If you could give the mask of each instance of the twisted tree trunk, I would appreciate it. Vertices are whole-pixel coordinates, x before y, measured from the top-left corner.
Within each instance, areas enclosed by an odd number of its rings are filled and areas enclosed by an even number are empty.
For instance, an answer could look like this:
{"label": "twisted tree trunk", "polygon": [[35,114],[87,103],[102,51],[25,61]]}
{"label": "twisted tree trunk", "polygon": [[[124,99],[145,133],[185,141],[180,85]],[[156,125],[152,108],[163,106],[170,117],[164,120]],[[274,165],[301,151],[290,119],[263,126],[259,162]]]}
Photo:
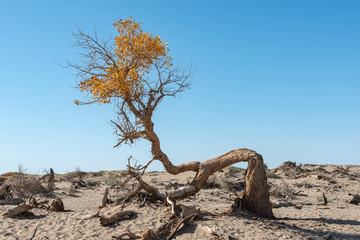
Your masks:
{"label": "twisted tree trunk", "polygon": [[[154,109],[145,107],[146,111],[139,111],[134,105],[130,98],[126,102],[133,113],[137,117],[142,121],[144,129],[143,134],[145,139],[151,142],[151,151],[153,155],[153,159],[159,160],[165,168],[167,172],[174,175],[188,171],[194,171],[196,174],[193,180],[188,187],[173,192],[168,195],[169,199],[174,201],[186,198],[194,195],[201,190],[209,176],[224,168],[239,162],[248,162],[248,168],[245,178],[246,188],[244,200],[244,207],[256,213],[261,216],[268,217],[273,217],[267,185],[267,179],[262,157],[254,151],[246,148],[233,150],[220,156],[201,163],[196,161],[182,164],[177,166],[173,165],[166,154],[162,150],[160,144],[160,140],[154,130],[154,124],[152,121],[152,114]],[[165,199],[162,195],[157,193],[156,189],[140,181],[141,178],[137,179],[144,189],[156,190],[156,191],[150,191],[161,199]]]}
{"label": "twisted tree trunk", "polygon": [[199,169],[194,179],[189,186],[183,189],[170,193],[169,198],[173,200],[183,199],[194,195],[201,190],[209,176],[216,172],[237,162],[248,162],[248,167],[245,178],[246,189],[243,201],[244,205],[244,208],[256,213],[261,216],[266,217],[273,217],[267,184],[267,179],[262,157],[253,150],[245,149],[236,149],[220,156],[206,161],[199,164]]}
{"label": "twisted tree trunk", "polygon": [[245,177],[245,181],[246,187],[245,192],[242,203],[244,208],[256,213],[261,216],[268,217],[273,217],[272,209],[269,197],[267,182],[267,178],[262,157],[261,155],[257,154],[258,157],[256,158],[249,159],[247,171]]}

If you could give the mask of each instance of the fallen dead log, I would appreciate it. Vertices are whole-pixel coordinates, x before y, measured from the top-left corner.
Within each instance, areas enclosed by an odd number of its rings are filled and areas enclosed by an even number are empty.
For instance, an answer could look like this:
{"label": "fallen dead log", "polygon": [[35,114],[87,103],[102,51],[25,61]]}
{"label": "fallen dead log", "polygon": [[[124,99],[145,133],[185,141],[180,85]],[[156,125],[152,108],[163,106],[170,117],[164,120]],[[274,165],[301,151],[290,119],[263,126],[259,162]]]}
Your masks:
{"label": "fallen dead log", "polygon": [[14,217],[23,213],[27,212],[32,209],[32,207],[28,205],[20,205],[15,207],[11,209],[10,209],[2,215],[5,216],[10,217]]}
{"label": "fallen dead log", "polygon": [[47,199],[37,199],[34,197],[32,197],[29,201],[29,205],[33,207],[34,208],[38,208],[49,209],[49,200]]}
{"label": "fallen dead log", "polygon": [[134,211],[128,210],[129,211],[125,211],[117,212],[112,215],[108,217],[101,217],[100,220],[100,224],[103,226],[109,225],[120,220],[125,219],[123,218],[128,218],[132,216],[138,214]]}

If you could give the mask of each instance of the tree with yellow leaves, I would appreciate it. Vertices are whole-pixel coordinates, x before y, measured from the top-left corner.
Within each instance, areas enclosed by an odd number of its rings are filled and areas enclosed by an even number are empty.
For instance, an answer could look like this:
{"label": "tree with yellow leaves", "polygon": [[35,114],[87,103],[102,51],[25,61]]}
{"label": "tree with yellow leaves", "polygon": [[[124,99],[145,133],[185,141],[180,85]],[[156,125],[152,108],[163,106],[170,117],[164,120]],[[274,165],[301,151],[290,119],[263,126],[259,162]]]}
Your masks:
{"label": "tree with yellow leaves", "polygon": [[192,171],[196,173],[192,182],[185,188],[169,193],[167,197],[171,201],[182,199],[196,194],[203,186],[210,175],[237,162],[248,161],[248,169],[245,179],[247,185],[243,200],[243,206],[263,216],[271,217],[273,216],[270,204],[266,176],[261,155],[252,150],[246,149],[237,149],[220,156],[201,163],[196,161],[177,165],[173,165],[166,154],[162,151],[159,138],[155,132],[152,117],[155,110],[164,97],[175,96],[189,88],[191,72],[173,65],[168,46],[160,37],[142,30],[142,24],[131,18],[113,22],[118,34],[115,38],[100,42],[96,30],[93,36],[80,31],[75,35],[76,45],[84,50],[82,56],[82,64],[68,62],[68,66],[76,70],[79,81],[78,86],[81,92],[87,93],[88,99],[84,101],[75,100],[75,104],[90,104],[94,103],[105,104],[113,103],[118,106],[117,120],[112,122],[115,128],[115,133],[118,137],[117,147],[124,143],[132,144],[139,139],[148,140],[151,144],[151,150],[153,157],[144,167],[131,167],[129,162],[129,174],[134,176],[138,181],[141,187],[164,201],[166,197],[158,191],[156,187],[144,182],[141,177],[148,165],[154,160],[159,160],[170,174],[177,174],[187,171]]}

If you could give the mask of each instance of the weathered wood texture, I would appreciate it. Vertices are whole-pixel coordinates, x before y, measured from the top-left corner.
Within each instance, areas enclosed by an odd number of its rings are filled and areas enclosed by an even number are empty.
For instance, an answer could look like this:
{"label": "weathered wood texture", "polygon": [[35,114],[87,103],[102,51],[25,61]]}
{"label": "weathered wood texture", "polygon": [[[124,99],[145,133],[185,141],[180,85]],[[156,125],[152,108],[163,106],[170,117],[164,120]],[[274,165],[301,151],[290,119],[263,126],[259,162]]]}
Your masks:
{"label": "weathered wood texture", "polygon": [[237,162],[248,162],[248,166],[245,178],[246,188],[243,201],[244,205],[243,207],[264,217],[273,217],[267,184],[267,179],[262,156],[256,153],[255,151],[247,149],[237,149],[199,164],[199,168],[194,179],[188,187],[173,192],[169,194],[169,199],[174,200],[183,199],[194,195],[201,190],[207,179],[214,173]]}
{"label": "weathered wood texture", "polygon": [[262,156],[257,154],[257,157],[249,159],[247,171],[245,177],[245,181],[246,187],[244,196],[243,201],[243,206],[244,208],[256,213],[261,216],[266,217],[273,217],[272,209],[270,201],[267,183],[267,179],[263,161]]}
{"label": "weathered wood texture", "polygon": [[106,187],[105,191],[102,201],[101,206],[102,208],[106,206],[108,199],[109,189],[107,188]]}
{"label": "weathered wood texture", "polygon": [[14,217],[23,213],[27,212],[32,209],[32,207],[28,205],[20,205],[15,207],[11,209],[10,209],[2,215],[9,217]]}
{"label": "weathered wood texture", "polygon": [[124,219],[137,214],[136,212],[132,211],[128,210],[130,211],[125,211],[117,212],[112,215],[108,217],[101,217],[100,220],[100,224],[103,226],[109,225],[120,220]]}

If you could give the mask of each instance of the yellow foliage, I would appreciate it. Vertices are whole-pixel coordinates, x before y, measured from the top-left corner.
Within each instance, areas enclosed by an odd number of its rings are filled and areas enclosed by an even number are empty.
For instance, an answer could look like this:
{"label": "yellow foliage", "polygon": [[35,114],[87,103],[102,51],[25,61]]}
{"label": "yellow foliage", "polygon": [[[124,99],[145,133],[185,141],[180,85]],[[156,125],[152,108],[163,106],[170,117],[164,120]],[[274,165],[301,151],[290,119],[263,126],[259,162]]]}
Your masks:
{"label": "yellow foliage", "polygon": [[[136,22],[131,16],[129,19],[125,19],[113,22],[118,34],[114,40],[114,56],[106,60],[105,68],[85,79],[79,83],[80,91],[89,93],[93,101],[101,103],[110,103],[111,99],[115,97],[119,97],[124,98],[142,93],[146,85],[144,75],[149,74],[152,66],[156,63],[157,67],[162,68],[169,68],[173,65],[171,55],[168,55],[169,50],[166,42],[164,43],[160,37],[147,32],[143,32],[141,23]],[[75,104],[79,103],[76,99]]]}

